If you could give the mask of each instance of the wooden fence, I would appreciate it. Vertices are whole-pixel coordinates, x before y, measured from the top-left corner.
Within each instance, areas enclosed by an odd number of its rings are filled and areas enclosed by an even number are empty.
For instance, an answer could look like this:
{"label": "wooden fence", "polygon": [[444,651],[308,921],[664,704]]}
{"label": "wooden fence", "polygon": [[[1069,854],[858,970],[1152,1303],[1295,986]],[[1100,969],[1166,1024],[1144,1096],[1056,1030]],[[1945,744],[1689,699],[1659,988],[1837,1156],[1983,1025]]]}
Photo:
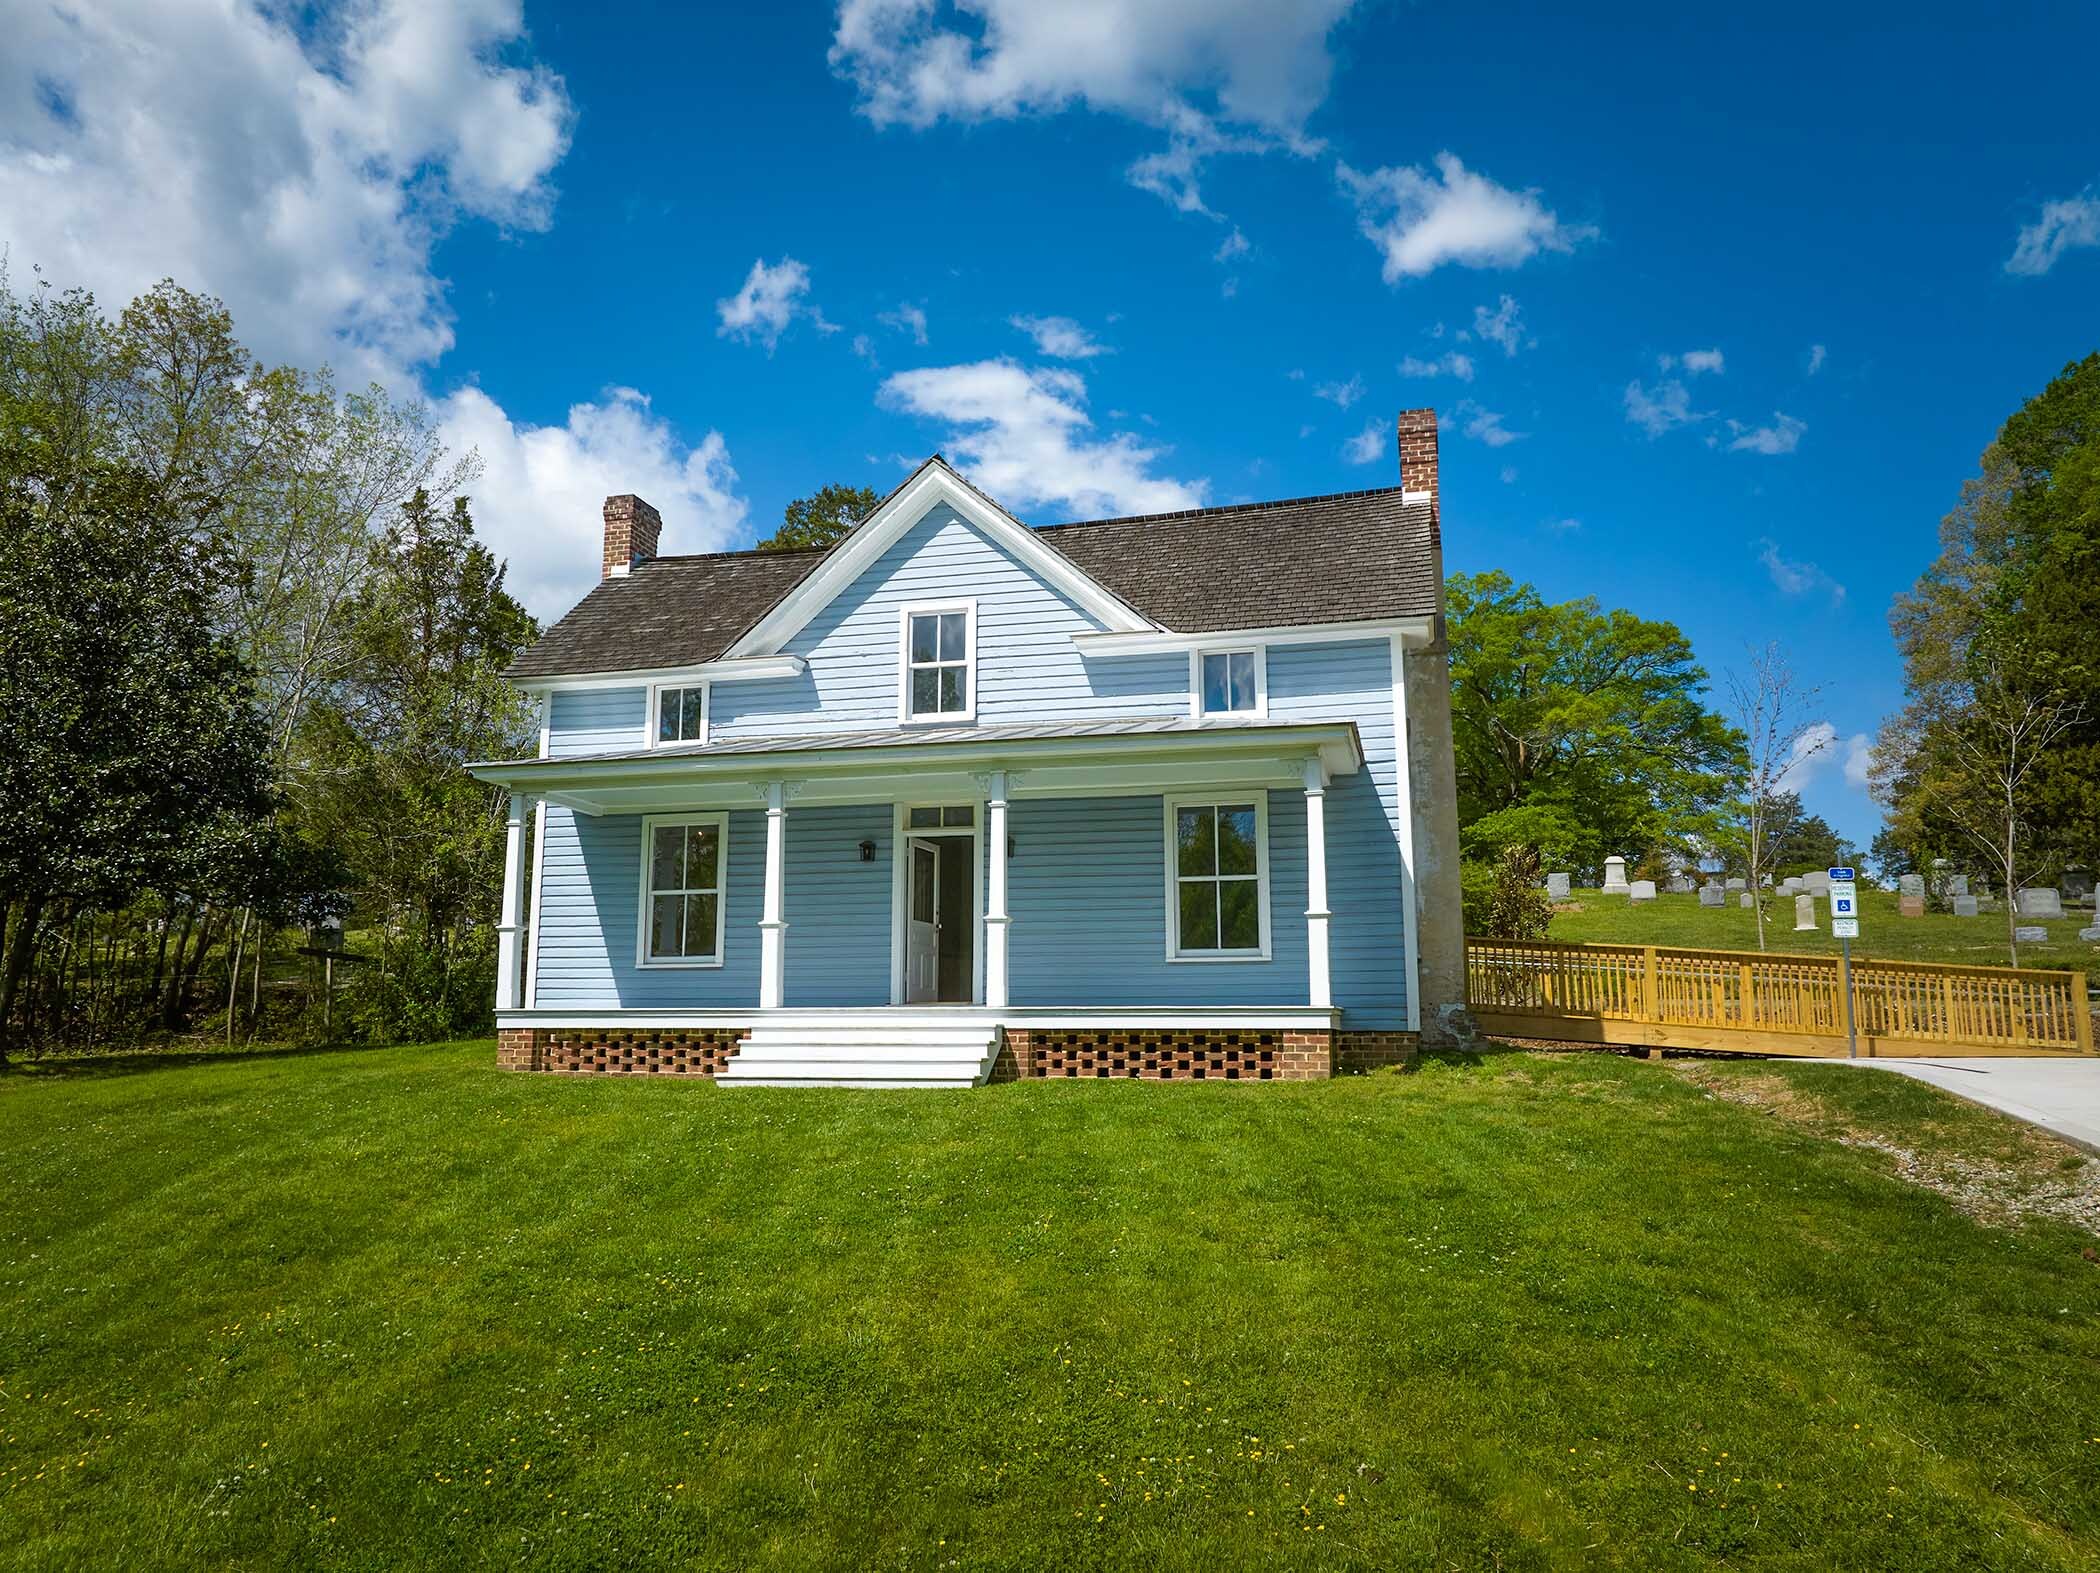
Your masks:
{"label": "wooden fence", "polygon": [[[1844,1055],[1846,1030],[1839,961],[1821,956],[1599,944],[1583,945],[1468,938],[1468,995],[1476,1020],[1489,1032],[1560,1040],[1795,1055]],[[2092,1054],[2093,1022],[2084,973],[1854,959],[1851,974],[1861,1056]]]}

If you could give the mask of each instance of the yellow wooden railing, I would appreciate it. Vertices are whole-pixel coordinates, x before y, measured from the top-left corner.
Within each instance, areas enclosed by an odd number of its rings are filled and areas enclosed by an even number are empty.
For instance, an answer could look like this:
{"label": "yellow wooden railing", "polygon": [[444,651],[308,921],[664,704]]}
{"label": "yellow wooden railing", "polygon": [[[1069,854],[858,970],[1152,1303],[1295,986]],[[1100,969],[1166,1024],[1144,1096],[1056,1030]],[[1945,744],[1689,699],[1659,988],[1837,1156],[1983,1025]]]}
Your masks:
{"label": "yellow wooden railing", "polygon": [[[1839,961],[1828,957],[1667,947],[1515,941],[1467,938],[1468,995],[1475,1016],[1488,1031],[1581,1041],[1803,1054],[1845,1053],[1845,1020]],[[1852,980],[1860,1053],[1886,1056],[1928,1053],[2041,1054],[2094,1053],[2093,1022],[2085,974],[2067,971],[1975,967],[1853,959]]]}

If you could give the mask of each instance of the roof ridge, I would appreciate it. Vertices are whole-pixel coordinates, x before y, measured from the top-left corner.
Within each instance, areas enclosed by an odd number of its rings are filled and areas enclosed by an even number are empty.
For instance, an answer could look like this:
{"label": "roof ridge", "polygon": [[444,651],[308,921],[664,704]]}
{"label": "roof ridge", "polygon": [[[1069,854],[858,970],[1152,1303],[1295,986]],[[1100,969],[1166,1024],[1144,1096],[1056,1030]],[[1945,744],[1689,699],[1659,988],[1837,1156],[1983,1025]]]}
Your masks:
{"label": "roof ridge", "polygon": [[832,549],[831,543],[820,547],[776,548],[754,547],[705,553],[661,554],[641,561],[636,565],[639,569],[657,563],[720,560],[742,558],[784,559],[824,554]]}
{"label": "roof ridge", "polygon": [[1037,533],[1102,525],[1151,522],[1229,513],[1266,510],[1314,503],[1345,500],[1404,493],[1404,486],[1394,485],[1349,491],[1231,504],[1226,504],[1147,514],[1128,515],[1033,526]]}

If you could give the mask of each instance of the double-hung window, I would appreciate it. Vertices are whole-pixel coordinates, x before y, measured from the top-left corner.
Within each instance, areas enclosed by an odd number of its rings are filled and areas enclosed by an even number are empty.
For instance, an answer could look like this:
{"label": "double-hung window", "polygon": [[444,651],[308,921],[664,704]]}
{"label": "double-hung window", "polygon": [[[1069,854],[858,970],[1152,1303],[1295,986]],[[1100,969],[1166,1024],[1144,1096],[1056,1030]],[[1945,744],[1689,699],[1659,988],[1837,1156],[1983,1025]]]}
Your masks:
{"label": "double-hung window", "polygon": [[901,719],[907,721],[966,721],[974,718],[974,603],[966,602],[940,606],[908,606],[903,609]]}
{"label": "double-hung window", "polygon": [[654,702],[650,736],[652,746],[706,742],[708,691],[706,684],[687,686],[663,686],[654,690]]}
{"label": "double-hung window", "polygon": [[1265,651],[1260,647],[1237,649],[1200,650],[1192,655],[1192,688],[1195,711],[1199,719],[1261,719],[1266,713],[1266,690]]}
{"label": "double-hung window", "polygon": [[1257,793],[1250,801],[1170,798],[1166,806],[1169,878],[1169,956],[1177,960],[1227,960],[1266,959],[1268,952],[1269,913],[1266,796]]}
{"label": "double-hung window", "polygon": [[726,858],[726,816],[645,817],[644,828],[641,951],[642,966],[716,966],[722,963],[724,924],[724,873]]}

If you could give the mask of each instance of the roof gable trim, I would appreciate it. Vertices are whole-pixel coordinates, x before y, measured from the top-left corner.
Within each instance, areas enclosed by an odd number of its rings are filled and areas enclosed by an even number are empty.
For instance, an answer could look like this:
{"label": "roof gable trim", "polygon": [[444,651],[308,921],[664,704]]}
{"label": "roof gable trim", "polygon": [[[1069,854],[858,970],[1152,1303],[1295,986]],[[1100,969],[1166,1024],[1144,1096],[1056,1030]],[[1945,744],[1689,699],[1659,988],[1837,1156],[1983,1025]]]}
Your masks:
{"label": "roof gable trim", "polygon": [[995,545],[1068,598],[1109,632],[1143,632],[1158,627],[957,476],[942,459],[934,458],[926,464],[829,553],[825,560],[730,646],[724,659],[772,655],[848,588],[933,507],[944,502]]}

